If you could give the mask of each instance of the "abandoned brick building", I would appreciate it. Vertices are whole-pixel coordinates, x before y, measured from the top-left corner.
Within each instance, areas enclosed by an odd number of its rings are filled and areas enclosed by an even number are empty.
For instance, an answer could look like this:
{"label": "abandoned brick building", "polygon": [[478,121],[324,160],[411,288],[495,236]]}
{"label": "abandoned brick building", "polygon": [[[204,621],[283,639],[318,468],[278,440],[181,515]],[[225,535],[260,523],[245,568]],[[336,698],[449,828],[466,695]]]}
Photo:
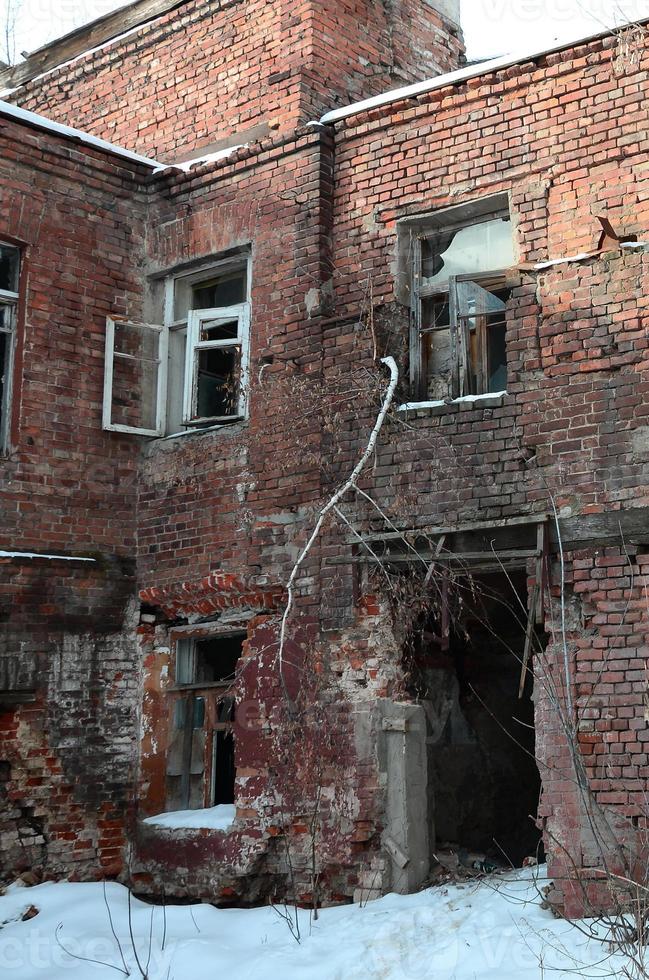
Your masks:
{"label": "abandoned brick building", "polygon": [[[622,852],[632,862],[644,856],[649,735],[647,569],[649,561],[649,169],[646,88],[649,64],[644,29],[488,63],[465,65],[458,0],[140,0],[39,51],[0,77],[0,318],[2,481],[0,717],[0,849],[3,875],[121,876],[142,893],[245,903],[273,896],[328,901],[416,888],[428,880],[440,845],[509,857],[515,865],[545,849],[558,903],[571,914],[597,898],[602,869]],[[349,483],[304,555],[321,509]]]}

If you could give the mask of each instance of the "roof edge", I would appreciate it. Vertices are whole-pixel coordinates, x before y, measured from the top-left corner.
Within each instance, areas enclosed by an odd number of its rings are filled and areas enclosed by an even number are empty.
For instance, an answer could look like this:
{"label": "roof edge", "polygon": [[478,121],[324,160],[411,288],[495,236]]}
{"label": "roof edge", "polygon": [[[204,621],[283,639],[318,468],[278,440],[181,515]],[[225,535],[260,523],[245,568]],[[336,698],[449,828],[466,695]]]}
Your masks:
{"label": "roof edge", "polygon": [[566,50],[600,39],[612,36],[619,30],[623,30],[628,26],[649,24],[649,16],[624,24],[562,41],[548,47],[535,48],[470,65],[458,70],[426,80],[386,92],[380,95],[329,111],[318,120],[320,124],[329,125],[353,116],[400,101],[410,99],[436,90],[461,84],[466,81],[551,54]]}
{"label": "roof edge", "polygon": [[52,133],[60,137],[82,143],[90,148],[114,155],[133,163],[149,168],[154,172],[165,169],[169,166],[74,128],[56,122],[38,114],[23,109],[6,102],[0,100],[0,116],[8,117],[21,124]]}
{"label": "roof edge", "polygon": [[184,5],[189,0],[134,0],[129,4],[102,16],[37,49],[25,61],[10,67],[0,72],[0,89],[10,89],[18,87],[36,77],[48,72],[98,46],[116,39],[124,33],[157,19],[173,9]]}

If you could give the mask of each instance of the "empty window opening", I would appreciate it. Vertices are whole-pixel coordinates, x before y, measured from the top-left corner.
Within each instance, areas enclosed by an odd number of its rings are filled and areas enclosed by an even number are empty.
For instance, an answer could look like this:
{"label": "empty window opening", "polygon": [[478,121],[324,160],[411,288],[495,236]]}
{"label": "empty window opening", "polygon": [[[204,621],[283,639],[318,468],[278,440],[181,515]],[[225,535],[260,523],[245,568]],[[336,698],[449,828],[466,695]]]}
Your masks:
{"label": "empty window opening", "polygon": [[241,656],[245,632],[206,638],[181,638],[176,641],[176,684],[200,686],[207,684],[217,684],[227,688],[234,681],[237,663]]}
{"label": "empty window opening", "polygon": [[234,803],[236,778],[234,725],[236,713],[235,701],[230,692],[241,656],[245,632],[206,637],[180,637],[176,639],[176,686],[181,690],[172,707],[172,736],[167,759],[167,810],[195,809]]}
{"label": "empty window opening", "polygon": [[414,397],[438,400],[503,391],[507,385],[506,306],[510,294],[506,281],[506,272],[515,262],[512,226],[506,199],[500,197],[490,202],[450,209],[413,225],[409,242],[412,282],[412,321],[410,342],[411,380]]}
{"label": "empty window opening", "polygon": [[[535,759],[535,740],[531,674],[528,670],[521,699],[519,694],[527,631],[527,591],[525,574],[512,572],[508,578],[501,573],[459,578],[449,583],[445,598],[439,600],[436,610],[421,617],[406,646],[412,674],[412,691],[425,707],[428,721],[428,814],[433,868],[438,855],[459,855],[461,862],[485,860],[496,864],[520,866],[527,856],[537,856],[541,835],[530,816],[536,817],[540,791],[540,776]],[[536,649],[544,638],[535,635]]]}

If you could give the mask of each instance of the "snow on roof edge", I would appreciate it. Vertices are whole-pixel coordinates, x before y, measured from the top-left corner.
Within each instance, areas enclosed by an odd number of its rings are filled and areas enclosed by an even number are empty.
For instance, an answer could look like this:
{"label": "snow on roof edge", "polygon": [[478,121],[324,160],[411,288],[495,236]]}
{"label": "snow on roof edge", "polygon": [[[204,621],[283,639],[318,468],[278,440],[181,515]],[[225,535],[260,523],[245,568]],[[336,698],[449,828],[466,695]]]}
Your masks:
{"label": "snow on roof edge", "polygon": [[0,100],[0,114],[14,119],[19,122],[54,133],[59,136],[81,142],[93,148],[109,153],[150,168],[155,172],[166,168],[167,165],[153,159],[141,155],[77,129],[58,123],[43,116],[21,108]]}
{"label": "snow on roof edge", "polygon": [[[374,97],[332,110],[324,114],[317,122],[324,125],[334,123],[351,116],[402,100],[447,87],[521,63],[612,35],[618,28],[603,29],[591,33],[562,41],[548,47],[536,48],[502,56],[472,65],[407,86],[391,90]],[[649,16],[633,21],[628,24],[649,24]]]}

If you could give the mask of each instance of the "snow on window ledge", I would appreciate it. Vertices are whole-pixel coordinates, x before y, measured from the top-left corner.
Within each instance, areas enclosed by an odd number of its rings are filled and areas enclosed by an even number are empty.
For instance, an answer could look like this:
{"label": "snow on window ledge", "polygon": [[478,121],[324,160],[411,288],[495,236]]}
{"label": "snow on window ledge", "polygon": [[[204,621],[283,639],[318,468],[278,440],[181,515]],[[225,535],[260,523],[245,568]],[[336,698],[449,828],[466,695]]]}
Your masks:
{"label": "snow on window ledge", "polygon": [[173,830],[192,829],[200,829],[222,831],[226,831],[230,829],[234,822],[236,814],[236,806],[232,804],[222,804],[210,808],[162,813],[156,816],[150,817],[143,820],[144,825]]}
{"label": "snow on window ledge", "polygon": [[501,403],[507,394],[507,390],[499,392],[491,392],[483,394],[463,396],[452,400],[442,400],[411,402],[398,406],[397,411],[401,412],[416,411],[431,409],[448,408],[457,405],[478,403],[488,401],[497,404]]}

